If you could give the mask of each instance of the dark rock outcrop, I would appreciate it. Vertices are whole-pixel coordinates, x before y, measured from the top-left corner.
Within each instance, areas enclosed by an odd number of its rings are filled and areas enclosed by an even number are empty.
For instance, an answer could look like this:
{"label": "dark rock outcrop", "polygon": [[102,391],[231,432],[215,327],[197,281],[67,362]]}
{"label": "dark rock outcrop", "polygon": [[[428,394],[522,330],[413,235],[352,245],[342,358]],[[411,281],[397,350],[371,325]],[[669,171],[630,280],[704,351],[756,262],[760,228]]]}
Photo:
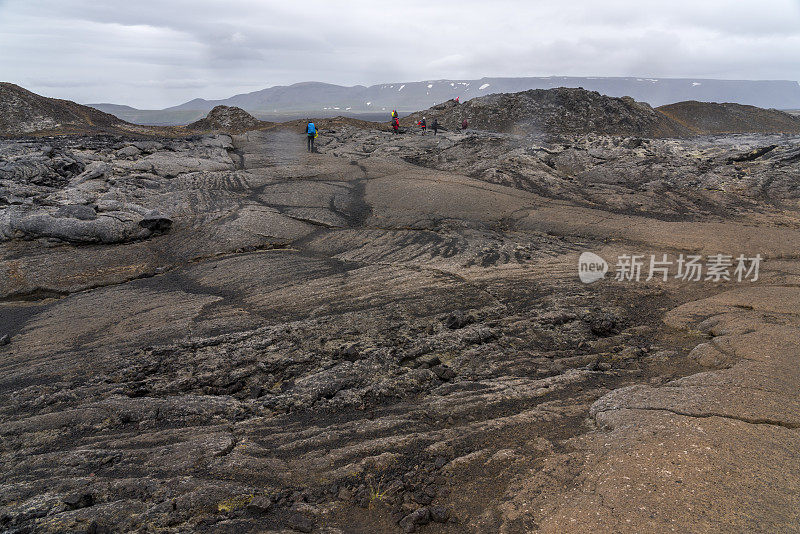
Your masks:
{"label": "dark rock outcrop", "polygon": [[448,130],[459,130],[464,119],[468,120],[470,128],[504,133],[565,135],[594,133],[612,135],[654,137],[677,137],[691,134],[692,131],[656,111],[647,104],[635,101],[629,97],[616,98],[603,95],[597,92],[562,87],[548,90],[531,90],[518,93],[495,94],[473,99],[461,104],[452,100],[423,111],[415,113],[401,120],[403,126],[412,126],[424,116],[430,126],[435,118]]}
{"label": "dark rock outcrop", "polygon": [[221,131],[229,133],[241,133],[247,131],[267,128],[273,125],[273,123],[262,121],[257,119],[241,108],[229,106],[220,105],[213,108],[206,117],[190,124],[185,128],[195,131]]}

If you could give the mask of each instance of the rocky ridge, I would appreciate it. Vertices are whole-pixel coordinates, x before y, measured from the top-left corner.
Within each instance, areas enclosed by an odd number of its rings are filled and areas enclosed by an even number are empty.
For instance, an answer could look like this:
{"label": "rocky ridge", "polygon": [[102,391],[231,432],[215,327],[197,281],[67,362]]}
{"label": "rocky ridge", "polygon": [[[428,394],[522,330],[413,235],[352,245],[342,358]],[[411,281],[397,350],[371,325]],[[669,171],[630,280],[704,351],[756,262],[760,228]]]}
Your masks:
{"label": "rocky ridge", "polygon": [[536,135],[573,135],[598,134],[652,138],[687,137],[698,135],[761,133],[784,134],[800,134],[800,120],[787,112],[729,103],[686,101],[654,108],[646,104],[633,101],[630,97],[614,98],[581,89],[558,88],[547,90],[536,90],[519,93],[489,95],[458,104],[453,100],[434,106],[428,110],[412,114],[402,121],[403,126],[414,126],[424,115],[430,125],[435,117],[444,128],[453,131],[460,129],[462,120],[467,119],[471,128],[501,133]]}
{"label": "rocky ridge", "polygon": [[460,128],[463,119],[467,118],[471,128],[496,132],[518,134],[601,134],[626,136],[663,137],[679,137],[692,134],[690,130],[655,110],[647,104],[635,101],[629,97],[615,98],[602,95],[596,92],[561,87],[547,90],[531,90],[518,93],[494,94],[477,98],[458,104],[452,100],[406,117],[400,122],[405,126],[415,125],[424,115],[430,125],[435,117],[446,129],[455,130]]}
{"label": "rocky ridge", "polygon": [[800,119],[788,113],[773,109],[765,109],[732,103],[721,103],[689,101],[658,107],[656,110],[682,125],[699,134],[758,133],[773,133],[800,134]]}
{"label": "rocky ridge", "polygon": [[0,81],[0,135],[22,135],[35,132],[54,131],[85,131],[90,128],[95,130],[104,129],[110,130],[128,124],[116,117],[87,106],[82,106],[70,101],[42,97],[13,84]]}

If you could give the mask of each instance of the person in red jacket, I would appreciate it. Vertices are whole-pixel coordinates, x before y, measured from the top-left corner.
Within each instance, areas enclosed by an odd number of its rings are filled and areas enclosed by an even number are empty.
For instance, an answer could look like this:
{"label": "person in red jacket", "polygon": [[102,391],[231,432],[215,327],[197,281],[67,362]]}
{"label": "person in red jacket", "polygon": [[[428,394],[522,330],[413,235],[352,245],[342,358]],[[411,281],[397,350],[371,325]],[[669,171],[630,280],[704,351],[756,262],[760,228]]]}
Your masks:
{"label": "person in red jacket", "polygon": [[392,124],[393,130],[395,134],[399,134],[399,118],[395,116],[392,121]]}
{"label": "person in red jacket", "polygon": [[426,120],[424,116],[418,123],[422,131],[422,135],[425,135],[426,129]]}
{"label": "person in red jacket", "polygon": [[461,126],[462,130],[466,130],[468,127],[468,122],[466,118],[464,118]]}

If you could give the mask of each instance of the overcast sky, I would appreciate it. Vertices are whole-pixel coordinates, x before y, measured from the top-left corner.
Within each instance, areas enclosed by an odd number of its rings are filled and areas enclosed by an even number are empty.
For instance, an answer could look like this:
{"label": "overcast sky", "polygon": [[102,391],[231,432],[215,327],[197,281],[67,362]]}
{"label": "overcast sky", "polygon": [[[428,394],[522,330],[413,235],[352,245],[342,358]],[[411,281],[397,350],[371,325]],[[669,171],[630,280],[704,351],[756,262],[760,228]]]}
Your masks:
{"label": "overcast sky", "polygon": [[144,108],[162,108],[196,98],[222,98],[271,86],[313,80],[349,85],[447,78],[479,78],[485,76],[625,76],[800,80],[800,0],[580,0],[576,1],[438,0],[353,0],[349,1],[195,0],[0,0],[0,80],[13,82],[39,93],[88,103],[113,102]]}

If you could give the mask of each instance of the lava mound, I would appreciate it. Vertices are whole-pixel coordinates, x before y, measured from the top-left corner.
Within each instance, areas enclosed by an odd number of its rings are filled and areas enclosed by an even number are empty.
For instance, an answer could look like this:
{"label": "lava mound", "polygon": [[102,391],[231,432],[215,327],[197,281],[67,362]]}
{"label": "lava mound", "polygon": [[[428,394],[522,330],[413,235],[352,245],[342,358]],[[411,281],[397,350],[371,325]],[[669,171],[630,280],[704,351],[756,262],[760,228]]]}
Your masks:
{"label": "lava mound", "polygon": [[515,93],[494,94],[470,100],[462,104],[450,101],[411,115],[403,120],[404,125],[412,125],[425,115],[429,127],[435,117],[447,129],[459,129],[464,119],[468,120],[470,128],[498,132],[520,134],[546,134],[565,135],[593,133],[597,134],[650,137],[678,137],[694,134],[691,130],[655,110],[647,104],[636,101],[629,97],[615,98],[579,88],[538,89]]}
{"label": "lava mound", "polygon": [[267,127],[273,126],[273,123],[257,119],[244,110],[238,107],[220,105],[213,108],[206,117],[188,125],[186,129],[201,131],[222,131],[232,133],[239,133],[250,130],[263,129]]}
{"label": "lava mound", "polygon": [[796,117],[784,112],[773,109],[765,109],[752,106],[732,103],[721,103],[690,101],[686,101],[655,108],[660,112],[671,119],[698,134],[757,133],[777,133],[800,134],[800,117]]}

